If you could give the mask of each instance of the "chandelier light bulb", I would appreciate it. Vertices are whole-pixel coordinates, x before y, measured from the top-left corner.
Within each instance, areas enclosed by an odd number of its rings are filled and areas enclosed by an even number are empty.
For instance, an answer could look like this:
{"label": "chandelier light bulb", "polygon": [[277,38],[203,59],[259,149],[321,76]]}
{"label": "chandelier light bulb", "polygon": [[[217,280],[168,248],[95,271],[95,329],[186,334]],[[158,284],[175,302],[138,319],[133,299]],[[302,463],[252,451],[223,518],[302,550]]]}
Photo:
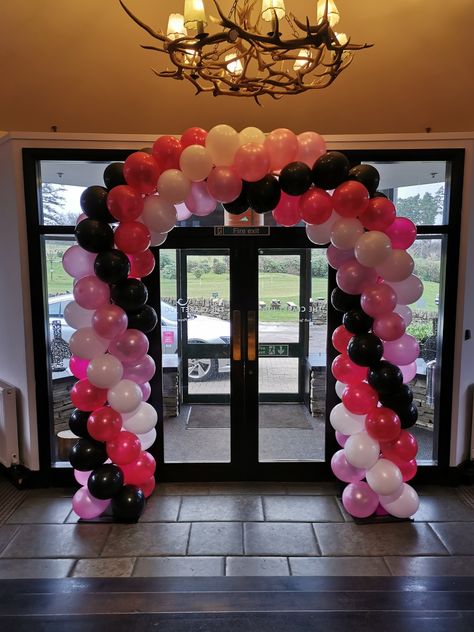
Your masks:
{"label": "chandelier light bulb", "polygon": [[293,65],[293,69],[296,71],[301,71],[305,70],[308,65],[309,61],[311,58],[310,50],[306,49],[301,49],[298,54],[298,58]]}
{"label": "chandelier light bulb", "polygon": [[264,20],[270,22],[274,19],[275,13],[279,20],[285,17],[286,12],[284,0],[262,0],[262,8],[261,15]]}
{"label": "chandelier light bulb", "polygon": [[345,46],[347,43],[348,42],[348,38],[346,34],[344,33],[339,33],[335,32],[334,35],[336,36],[339,46]]}
{"label": "chandelier light bulb", "polygon": [[197,29],[200,23],[203,25],[207,24],[206,16],[203,3],[203,0],[185,0],[184,15],[184,23],[188,28]]}
{"label": "chandelier light bulb", "polygon": [[321,24],[324,18],[326,7],[326,3],[328,7],[327,16],[330,27],[333,28],[339,21],[340,17],[339,12],[333,0],[318,0],[317,5],[317,24]]}
{"label": "chandelier light bulb", "polygon": [[167,29],[167,36],[172,40],[174,40],[187,35],[187,30],[184,24],[184,16],[180,14],[176,13],[172,13],[169,17]]}
{"label": "chandelier light bulb", "polygon": [[240,59],[237,58],[236,53],[231,53],[225,56],[225,61],[229,63],[226,64],[226,69],[229,74],[235,77],[242,75],[243,71],[243,66]]}

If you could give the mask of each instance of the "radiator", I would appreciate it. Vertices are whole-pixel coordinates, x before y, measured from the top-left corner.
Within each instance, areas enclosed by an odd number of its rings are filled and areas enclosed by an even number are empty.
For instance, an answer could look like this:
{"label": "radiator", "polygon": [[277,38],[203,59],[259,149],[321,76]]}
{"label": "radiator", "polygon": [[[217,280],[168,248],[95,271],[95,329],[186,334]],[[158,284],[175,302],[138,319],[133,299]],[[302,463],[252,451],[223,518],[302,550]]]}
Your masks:
{"label": "radiator", "polygon": [[16,397],[16,389],[7,383],[0,381],[0,462],[6,467],[10,467],[14,464],[19,464],[19,459],[18,436]]}

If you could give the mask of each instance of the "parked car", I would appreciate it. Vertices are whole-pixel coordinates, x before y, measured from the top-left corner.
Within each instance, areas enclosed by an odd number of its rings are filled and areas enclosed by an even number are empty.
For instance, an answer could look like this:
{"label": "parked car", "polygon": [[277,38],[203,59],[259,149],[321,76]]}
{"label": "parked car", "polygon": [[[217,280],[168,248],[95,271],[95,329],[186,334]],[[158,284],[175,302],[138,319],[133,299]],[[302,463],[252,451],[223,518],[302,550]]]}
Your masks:
{"label": "parked car", "polygon": [[[230,322],[212,317],[188,314],[188,342],[199,344],[230,344]],[[64,294],[48,298],[49,325],[51,345],[61,356],[61,348],[64,359],[68,357],[66,347],[59,342],[68,342],[72,334],[75,330],[67,324],[64,318],[64,310],[67,304],[75,299],[72,294]],[[188,380],[195,382],[209,380],[215,377],[219,373],[230,373],[230,358],[197,358],[188,360]],[[161,300],[161,325],[163,354],[173,354],[177,352],[178,329],[177,316],[177,309]],[[59,333],[55,323],[60,323]]]}

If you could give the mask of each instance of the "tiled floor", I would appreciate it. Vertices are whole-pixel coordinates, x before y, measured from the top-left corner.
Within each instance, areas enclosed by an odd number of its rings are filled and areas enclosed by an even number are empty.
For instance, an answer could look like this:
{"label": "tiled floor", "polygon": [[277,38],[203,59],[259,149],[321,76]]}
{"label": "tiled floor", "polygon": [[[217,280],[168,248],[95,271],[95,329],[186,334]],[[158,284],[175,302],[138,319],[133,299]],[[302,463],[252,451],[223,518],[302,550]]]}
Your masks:
{"label": "tiled floor", "polygon": [[72,490],[35,490],[24,494],[20,504],[0,525],[0,578],[168,576],[343,575],[474,575],[474,506],[465,490],[445,487],[424,487],[419,489],[422,504],[413,521],[357,525],[341,506],[336,485],[331,483],[311,484],[249,483],[200,484],[159,484],[138,525],[121,525],[104,522],[80,523],[71,509]]}

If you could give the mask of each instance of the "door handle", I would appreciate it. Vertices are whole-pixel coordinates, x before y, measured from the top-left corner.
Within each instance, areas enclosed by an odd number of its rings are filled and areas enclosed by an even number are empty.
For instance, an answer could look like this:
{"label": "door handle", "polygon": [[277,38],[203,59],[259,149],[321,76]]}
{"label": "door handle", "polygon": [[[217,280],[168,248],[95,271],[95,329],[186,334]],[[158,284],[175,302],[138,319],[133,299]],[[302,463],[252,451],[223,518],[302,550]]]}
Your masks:
{"label": "door handle", "polygon": [[232,315],[232,358],[234,361],[238,361],[242,360],[242,335],[241,318],[241,314],[240,310],[233,310]]}
{"label": "door handle", "polygon": [[247,361],[254,361],[257,359],[256,346],[256,311],[249,311],[247,318],[248,331],[247,348]]}

